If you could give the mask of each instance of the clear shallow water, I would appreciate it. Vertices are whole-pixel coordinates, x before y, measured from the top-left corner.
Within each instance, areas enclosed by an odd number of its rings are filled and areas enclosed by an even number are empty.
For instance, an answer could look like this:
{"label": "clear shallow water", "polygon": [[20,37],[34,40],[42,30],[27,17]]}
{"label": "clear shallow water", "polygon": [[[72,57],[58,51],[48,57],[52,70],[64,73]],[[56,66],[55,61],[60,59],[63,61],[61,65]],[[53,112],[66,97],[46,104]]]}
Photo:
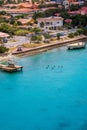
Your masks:
{"label": "clear shallow water", "polygon": [[[19,63],[24,66],[23,72],[15,73],[16,74],[11,74],[3,72],[0,72],[0,130],[87,130],[87,49],[71,51],[67,51],[66,48],[58,48],[60,49],[56,49],[34,56],[23,58],[18,59]],[[48,64],[50,66],[47,68]]]}

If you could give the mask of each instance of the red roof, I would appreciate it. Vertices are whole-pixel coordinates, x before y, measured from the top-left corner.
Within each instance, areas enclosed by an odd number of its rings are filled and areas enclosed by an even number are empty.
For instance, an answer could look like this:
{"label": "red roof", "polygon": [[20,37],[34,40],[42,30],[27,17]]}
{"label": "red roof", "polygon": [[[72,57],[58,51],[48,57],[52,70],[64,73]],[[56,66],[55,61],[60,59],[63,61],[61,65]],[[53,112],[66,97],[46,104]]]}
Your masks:
{"label": "red roof", "polygon": [[55,16],[59,16],[61,14],[59,13],[55,13]]}
{"label": "red roof", "polygon": [[87,11],[87,7],[83,7],[82,6],[81,11]]}
{"label": "red roof", "polygon": [[32,11],[32,9],[29,9],[23,8],[21,9],[12,9],[6,10],[7,12],[12,13],[27,13]]}
{"label": "red roof", "polygon": [[87,14],[87,7],[82,7],[80,10],[81,14],[83,15]]}
{"label": "red roof", "polygon": [[71,2],[71,4],[78,5],[79,5],[79,2]]}
{"label": "red roof", "polygon": [[66,19],[65,22],[67,23],[71,23],[73,21],[70,19]]}
{"label": "red roof", "polygon": [[9,37],[9,34],[1,32],[0,31],[0,36],[1,38],[8,37]]}
{"label": "red roof", "polygon": [[80,10],[76,11],[69,11],[68,13],[72,15],[74,15],[81,14]]}
{"label": "red roof", "polygon": [[45,11],[51,9],[56,9],[56,7],[49,7],[47,8],[43,8],[40,10]]}

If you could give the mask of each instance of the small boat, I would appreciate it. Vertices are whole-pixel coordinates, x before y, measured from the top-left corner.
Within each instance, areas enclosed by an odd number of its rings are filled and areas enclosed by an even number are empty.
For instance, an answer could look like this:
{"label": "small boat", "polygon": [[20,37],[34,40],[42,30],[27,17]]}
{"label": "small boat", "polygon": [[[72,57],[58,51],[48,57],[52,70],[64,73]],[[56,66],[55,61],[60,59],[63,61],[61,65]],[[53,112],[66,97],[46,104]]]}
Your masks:
{"label": "small boat", "polygon": [[67,45],[67,49],[69,50],[76,49],[80,49],[85,48],[85,43],[83,42],[78,42],[80,43],[75,43]]}

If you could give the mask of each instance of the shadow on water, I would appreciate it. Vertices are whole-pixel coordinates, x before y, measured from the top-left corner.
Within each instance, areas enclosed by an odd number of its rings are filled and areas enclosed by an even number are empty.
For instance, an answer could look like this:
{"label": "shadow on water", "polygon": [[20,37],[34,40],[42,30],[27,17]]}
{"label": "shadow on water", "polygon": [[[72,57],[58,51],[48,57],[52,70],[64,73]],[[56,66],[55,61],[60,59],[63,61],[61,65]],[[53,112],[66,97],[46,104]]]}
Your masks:
{"label": "shadow on water", "polygon": [[38,126],[37,127],[36,125],[35,130],[43,130]]}
{"label": "shadow on water", "polygon": [[4,73],[5,74],[13,74],[11,75],[18,74],[22,74],[23,72],[23,70],[21,71],[9,72],[2,70],[0,70],[0,72]]}
{"label": "shadow on water", "polygon": [[67,121],[62,121],[58,123],[58,127],[57,128],[58,130],[62,130],[66,129],[71,126],[71,123]]}
{"label": "shadow on water", "polygon": [[87,130],[87,121],[85,121],[80,128],[80,129],[77,130]]}
{"label": "shadow on water", "polygon": [[49,111],[48,110],[47,108],[41,108],[40,111],[45,112]]}
{"label": "shadow on water", "polygon": [[11,87],[7,87],[7,90],[13,90],[13,88]]}

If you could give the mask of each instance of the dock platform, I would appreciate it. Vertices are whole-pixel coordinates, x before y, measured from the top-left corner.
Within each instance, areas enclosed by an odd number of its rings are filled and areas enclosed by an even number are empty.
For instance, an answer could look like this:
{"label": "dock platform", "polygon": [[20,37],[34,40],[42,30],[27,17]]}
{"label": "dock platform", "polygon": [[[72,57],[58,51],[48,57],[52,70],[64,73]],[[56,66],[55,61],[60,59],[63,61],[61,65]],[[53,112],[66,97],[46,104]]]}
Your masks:
{"label": "dock platform", "polygon": [[7,72],[13,72],[22,71],[23,66],[22,66],[11,64],[6,65],[0,64],[0,69]]}

